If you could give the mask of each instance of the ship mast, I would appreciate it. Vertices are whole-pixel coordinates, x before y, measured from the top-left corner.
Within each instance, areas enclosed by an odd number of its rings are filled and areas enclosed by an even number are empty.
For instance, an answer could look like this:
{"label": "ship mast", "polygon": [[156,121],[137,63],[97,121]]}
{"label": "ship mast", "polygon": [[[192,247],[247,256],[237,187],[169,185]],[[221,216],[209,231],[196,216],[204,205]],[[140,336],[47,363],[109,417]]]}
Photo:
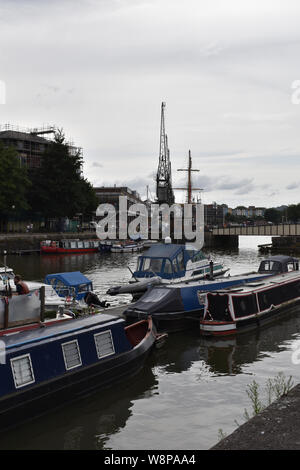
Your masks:
{"label": "ship mast", "polygon": [[200,170],[192,168],[192,164],[191,151],[189,150],[188,168],[183,169],[179,169],[176,171],[187,171],[188,173],[188,181],[187,188],[173,188],[176,190],[187,190],[187,201],[189,204],[192,203],[192,192],[193,190],[197,190],[201,191],[204,189],[200,188],[192,188],[192,180],[191,173],[192,171],[197,172],[201,171]]}

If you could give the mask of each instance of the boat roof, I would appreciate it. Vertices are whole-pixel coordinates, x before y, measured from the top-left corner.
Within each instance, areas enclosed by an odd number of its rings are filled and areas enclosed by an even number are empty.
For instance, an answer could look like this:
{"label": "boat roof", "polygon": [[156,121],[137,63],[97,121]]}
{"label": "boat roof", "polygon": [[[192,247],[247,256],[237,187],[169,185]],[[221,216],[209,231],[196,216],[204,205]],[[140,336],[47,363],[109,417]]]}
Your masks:
{"label": "boat roof", "polygon": [[218,293],[223,294],[235,294],[240,295],[253,293],[267,288],[274,287],[277,285],[283,284],[287,282],[300,279],[300,271],[290,271],[292,272],[283,273],[265,278],[246,282],[245,284],[233,286],[209,292],[214,294]]}
{"label": "boat roof", "polygon": [[285,255],[275,255],[269,257],[262,261],[267,261],[271,260],[273,261],[277,261],[284,264],[284,263],[295,262],[295,261],[297,262],[299,261],[298,258],[295,258],[291,256]]}
{"label": "boat roof", "polygon": [[83,284],[91,283],[91,281],[79,271],[74,271],[76,272],[66,272],[60,273],[50,274],[45,277],[45,282],[48,283],[54,278],[59,280],[63,282],[65,284],[63,285],[72,286],[77,286]]}
{"label": "boat roof", "polygon": [[84,330],[98,326],[110,325],[125,322],[125,320],[120,317],[104,313],[97,314],[82,318],[74,319],[67,321],[63,321],[56,324],[39,328],[19,332],[12,335],[4,336],[6,335],[1,336],[1,341],[4,341],[6,349],[10,349],[31,343],[42,341],[46,339],[54,338],[56,336],[64,335],[74,333],[74,334],[79,333]]}
{"label": "boat roof", "polygon": [[142,257],[163,258],[171,258],[175,257],[178,253],[185,249],[185,245],[179,244],[167,244],[159,243],[150,247],[145,254],[142,255]]}

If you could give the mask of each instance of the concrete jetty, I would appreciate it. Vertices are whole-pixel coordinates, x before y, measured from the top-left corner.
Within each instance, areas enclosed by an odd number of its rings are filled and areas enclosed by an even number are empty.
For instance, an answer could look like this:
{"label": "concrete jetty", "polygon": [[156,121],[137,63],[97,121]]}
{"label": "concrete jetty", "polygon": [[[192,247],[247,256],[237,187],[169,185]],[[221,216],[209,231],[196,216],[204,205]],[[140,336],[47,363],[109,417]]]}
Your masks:
{"label": "concrete jetty", "polygon": [[242,425],[231,434],[223,439],[210,450],[300,450],[300,383],[287,394],[283,396],[260,413]]}

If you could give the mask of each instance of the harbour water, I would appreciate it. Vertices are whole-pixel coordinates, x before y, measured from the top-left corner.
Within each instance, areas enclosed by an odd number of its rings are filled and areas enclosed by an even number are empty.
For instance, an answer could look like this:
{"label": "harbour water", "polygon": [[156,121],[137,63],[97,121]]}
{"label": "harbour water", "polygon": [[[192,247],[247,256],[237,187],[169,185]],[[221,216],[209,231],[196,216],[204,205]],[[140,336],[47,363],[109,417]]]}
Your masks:
{"label": "harbour water", "polygon": [[[254,380],[259,384],[262,401],[267,400],[265,382],[282,371],[286,377],[292,376],[294,384],[300,383],[300,366],[292,359],[296,348],[300,347],[300,316],[285,319],[262,330],[228,339],[211,340],[201,337],[198,330],[170,335],[164,347],[153,352],[142,372],[133,379],[70,404],[6,433],[0,440],[0,449],[110,449],[115,450],[148,449],[209,449],[220,439],[220,432],[228,434],[244,421],[244,410],[251,412],[251,403],[246,391],[247,387]],[[9,256],[6,263],[27,280],[43,280],[48,273],[79,270],[93,281],[95,293],[113,305],[130,302],[130,295],[117,298],[106,296],[105,292],[109,287],[127,282],[131,276],[130,269],[135,268],[138,254],[84,254],[86,255],[48,256],[29,255],[25,256]],[[268,243],[268,238],[241,237],[239,249],[235,251],[218,251],[210,252],[212,259],[230,267],[233,274],[256,270],[262,257],[257,250],[257,243]]]}

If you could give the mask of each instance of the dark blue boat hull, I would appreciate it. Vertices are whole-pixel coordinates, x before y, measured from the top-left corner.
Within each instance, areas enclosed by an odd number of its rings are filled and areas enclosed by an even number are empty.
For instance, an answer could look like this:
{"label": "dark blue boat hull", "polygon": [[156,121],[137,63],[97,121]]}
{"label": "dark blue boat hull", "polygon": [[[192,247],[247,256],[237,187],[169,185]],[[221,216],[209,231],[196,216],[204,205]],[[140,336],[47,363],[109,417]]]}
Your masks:
{"label": "dark blue boat hull", "polygon": [[[102,359],[95,362],[66,372],[48,380],[44,380],[33,385],[16,390],[8,395],[5,395],[0,398],[0,431],[7,429],[27,420],[41,415],[70,402],[77,400],[125,379],[128,379],[139,372],[143,367],[146,360],[156,340],[156,332],[155,328],[148,331],[145,337],[141,342],[131,349]],[[26,349],[22,348],[22,354],[32,353],[32,347],[29,345]]]}

